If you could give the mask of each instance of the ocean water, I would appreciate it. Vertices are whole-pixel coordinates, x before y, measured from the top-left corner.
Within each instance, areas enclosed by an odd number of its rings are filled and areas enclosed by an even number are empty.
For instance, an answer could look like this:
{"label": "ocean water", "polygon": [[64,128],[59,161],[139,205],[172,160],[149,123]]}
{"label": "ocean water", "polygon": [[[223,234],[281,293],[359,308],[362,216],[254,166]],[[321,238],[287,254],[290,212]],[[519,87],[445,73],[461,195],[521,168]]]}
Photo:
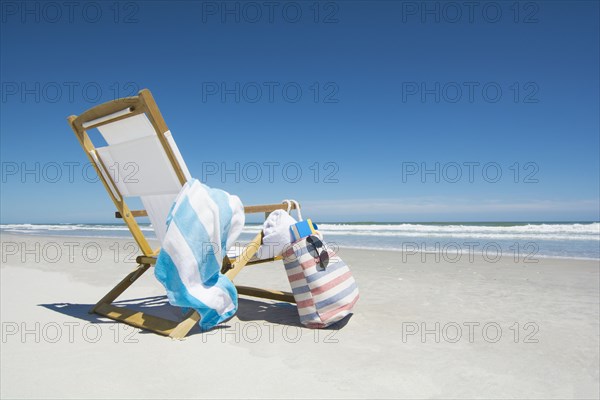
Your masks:
{"label": "ocean water", "polygon": [[[548,257],[587,259],[600,259],[600,222],[552,222],[510,223],[480,222],[478,223],[323,223],[318,226],[329,245],[335,247],[394,250],[412,253],[436,253],[451,261],[456,254],[469,254],[480,255],[493,259],[499,255],[511,256],[516,259]],[[122,224],[1,224],[0,232],[41,235],[117,238],[130,237],[127,227]],[[246,226],[240,238],[241,242],[249,240],[262,229],[260,224]],[[149,237],[155,237],[152,227],[148,224],[141,224],[142,231]]]}

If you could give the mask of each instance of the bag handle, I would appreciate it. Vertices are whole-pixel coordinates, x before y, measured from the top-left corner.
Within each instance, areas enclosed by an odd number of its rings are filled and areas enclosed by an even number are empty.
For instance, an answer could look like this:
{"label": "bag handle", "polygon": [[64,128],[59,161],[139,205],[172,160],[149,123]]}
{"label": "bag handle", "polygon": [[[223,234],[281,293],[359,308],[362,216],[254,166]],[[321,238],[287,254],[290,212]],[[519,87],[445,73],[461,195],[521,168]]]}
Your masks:
{"label": "bag handle", "polygon": [[291,202],[295,205],[297,213],[298,219],[300,221],[304,220],[303,219],[301,212],[301,209],[299,203],[295,200],[291,200]]}
{"label": "bag handle", "polygon": [[287,204],[287,211],[291,216],[291,208],[292,204],[295,205],[297,212],[298,220],[300,221],[304,220],[303,219],[301,212],[301,209],[299,203],[295,200],[291,199],[285,199],[281,202]]}

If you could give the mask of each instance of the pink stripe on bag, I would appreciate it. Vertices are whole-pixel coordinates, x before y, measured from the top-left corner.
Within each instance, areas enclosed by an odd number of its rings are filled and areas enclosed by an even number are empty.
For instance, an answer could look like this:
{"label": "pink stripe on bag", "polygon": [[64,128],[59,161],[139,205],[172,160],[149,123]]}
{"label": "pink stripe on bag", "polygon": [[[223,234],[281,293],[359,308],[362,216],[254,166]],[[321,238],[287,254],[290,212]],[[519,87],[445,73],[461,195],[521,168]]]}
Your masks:
{"label": "pink stripe on bag", "polygon": [[308,269],[316,266],[318,258],[312,258],[310,259],[300,263],[303,269]]}
{"label": "pink stripe on bag", "polygon": [[298,274],[290,275],[288,276],[290,283],[303,279],[305,279],[305,275],[302,273],[296,273]]}
{"label": "pink stripe on bag", "polygon": [[303,301],[297,302],[297,307],[300,308],[310,307],[314,307],[314,303],[312,298],[308,299]]}
{"label": "pink stripe on bag", "polygon": [[325,314],[320,315],[321,319],[325,321],[329,320],[334,315],[343,311],[350,310],[354,305],[356,303],[360,296],[357,294],[355,298],[352,301],[352,302],[341,307],[335,309],[329,312],[323,313]]}
{"label": "pink stripe on bag", "polygon": [[282,256],[285,258],[287,258],[293,255],[294,254],[294,250],[292,246],[289,246],[282,254]]}
{"label": "pink stripe on bag", "polygon": [[347,270],[347,272],[331,281],[327,282],[327,283],[312,290],[310,291],[315,295],[317,295],[327,291],[328,290],[340,284],[352,276],[351,272]]}

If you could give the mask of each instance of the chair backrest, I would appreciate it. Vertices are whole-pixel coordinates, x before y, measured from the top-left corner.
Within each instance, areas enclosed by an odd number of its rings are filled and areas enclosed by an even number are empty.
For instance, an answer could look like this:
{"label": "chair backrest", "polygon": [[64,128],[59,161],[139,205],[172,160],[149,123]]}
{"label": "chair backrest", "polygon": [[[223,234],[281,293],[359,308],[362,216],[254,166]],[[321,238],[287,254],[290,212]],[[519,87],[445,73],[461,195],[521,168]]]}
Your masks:
{"label": "chair backrest", "polygon": [[[126,202],[126,198],[139,197],[143,205],[157,237],[161,243],[166,231],[166,220],[171,207],[182,186],[191,176],[171,133],[167,128],[149,91],[144,89],[135,97],[117,100],[94,107],[78,117],[72,116],[69,120],[88,156],[95,166],[99,176],[145,255],[154,252],[143,235]],[[86,131],[96,127],[108,145],[101,147],[94,147]]]}

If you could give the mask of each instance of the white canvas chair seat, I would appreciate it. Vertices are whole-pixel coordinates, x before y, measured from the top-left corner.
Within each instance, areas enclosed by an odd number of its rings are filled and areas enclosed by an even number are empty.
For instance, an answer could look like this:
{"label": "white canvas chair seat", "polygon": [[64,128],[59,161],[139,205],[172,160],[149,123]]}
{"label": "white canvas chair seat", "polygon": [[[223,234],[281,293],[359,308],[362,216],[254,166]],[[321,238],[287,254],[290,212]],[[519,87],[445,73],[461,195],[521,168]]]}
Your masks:
{"label": "white canvas chair seat", "polygon": [[[172,165],[153,127],[147,117],[143,113],[135,116],[97,127],[108,145],[95,149],[101,161],[100,168],[105,170],[107,174],[111,175],[119,193],[125,197],[140,197],[159,241],[162,242],[166,232],[166,221],[171,207],[182,186]],[[171,132],[167,131],[164,135],[179,164],[184,173],[187,180],[191,178],[189,171],[173,138]]]}

